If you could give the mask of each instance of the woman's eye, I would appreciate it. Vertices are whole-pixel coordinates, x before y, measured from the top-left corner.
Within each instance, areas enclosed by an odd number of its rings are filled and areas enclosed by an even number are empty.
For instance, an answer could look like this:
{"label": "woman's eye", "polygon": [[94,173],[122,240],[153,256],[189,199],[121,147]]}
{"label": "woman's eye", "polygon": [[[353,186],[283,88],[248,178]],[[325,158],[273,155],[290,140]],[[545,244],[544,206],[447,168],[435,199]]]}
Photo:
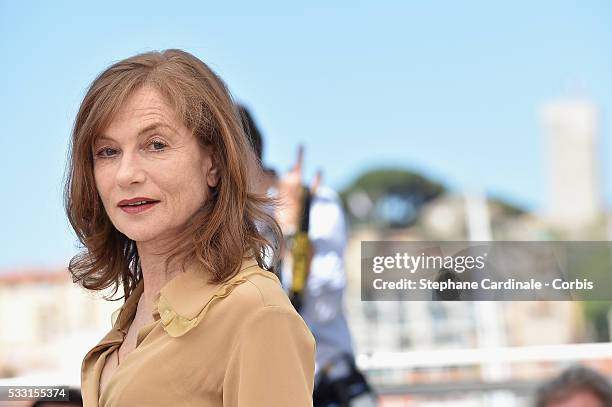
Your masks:
{"label": "woman's eye", "polygon": [[153,151],[161,151],[168,146],[163,142],[154,140],[149,143],[149,146],[152,146]]}
{"label": "woman's eye", "polygon": [[108,158],[112,156],[112,155],[116,153],[116,150],[111,148],[106,147],[108,148],[103,148],[97,151],[96,156],[103,158]]}

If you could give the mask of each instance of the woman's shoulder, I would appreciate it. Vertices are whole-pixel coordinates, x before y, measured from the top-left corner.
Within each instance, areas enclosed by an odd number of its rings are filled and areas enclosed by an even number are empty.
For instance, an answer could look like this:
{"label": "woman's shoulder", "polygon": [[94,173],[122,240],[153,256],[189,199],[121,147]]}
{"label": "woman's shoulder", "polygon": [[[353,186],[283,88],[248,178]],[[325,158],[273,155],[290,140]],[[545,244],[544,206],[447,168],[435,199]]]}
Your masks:
{"label": "woman's shoulder", "polygon": [[275,314],[301,325],[305,325],[302,319],[292,306],[277,276],[270,271],[264,270],[255,261],[245,261],[238,273],[224,283],[210,285],[193,273],[189,273],[175,279],[161,290],[157,305],[162,324],[167,333],[174,337],[181,336],[207,320],[219,324],[240,325],[260,314]]}
{"label": "woman's shoulder", "polygon": [[297,335],[301,337],[306,347],[311,347],[314,343],[314,339],[307,325],[291,303],[279,279],[273,272],[263,269],[256,264],[244,269],[233,278],[232,289],[228,291],[228,295],[216,304],[216,309],[212,309],[214,324],[218,323],[229,327],[237,332],[248,330],[250,340],[254,339],[254,333],[258,332],[265,337],[272,331],[286,329],[293,335]]}
{"label": "woman's shoulder", "polygon": [[237,284],[228,296],[225,305],[235,310],[239,310],[248,314],[255,312],[263,308],[274,307],[288,311],[297,313],[290,302],[277,275],[270,271],[266,270],[255,264],[248,268],[242,270],[235,276]]}

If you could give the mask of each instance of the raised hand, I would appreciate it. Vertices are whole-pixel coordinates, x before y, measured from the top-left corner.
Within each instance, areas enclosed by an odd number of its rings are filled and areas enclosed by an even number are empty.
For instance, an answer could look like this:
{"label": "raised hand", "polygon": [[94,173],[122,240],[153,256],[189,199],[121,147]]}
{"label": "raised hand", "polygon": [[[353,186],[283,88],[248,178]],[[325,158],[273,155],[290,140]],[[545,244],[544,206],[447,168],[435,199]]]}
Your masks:
{"label": "raised hand", "polygon": [[300,145],[298,146],[296,162],[291,169],[280,177],[278,185],[280,204],[276,211],[276,218],[285,234],[293,234],[297,229],[299,218],[302,189],[302,172],[304,148]]}

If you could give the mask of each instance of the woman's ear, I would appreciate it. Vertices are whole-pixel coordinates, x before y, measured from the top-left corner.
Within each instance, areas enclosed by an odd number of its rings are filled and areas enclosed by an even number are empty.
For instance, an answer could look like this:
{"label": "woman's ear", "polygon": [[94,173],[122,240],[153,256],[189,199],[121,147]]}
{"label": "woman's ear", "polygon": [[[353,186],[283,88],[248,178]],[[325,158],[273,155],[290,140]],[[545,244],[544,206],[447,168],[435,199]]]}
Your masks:
{"label": "woman's ear", "polygon": [[207,185],[211,188],[216,187],[219,181],[220,170],[219,169],[218,162],[214,153],[211,153],[209,156],[207,165],[206,178]]}

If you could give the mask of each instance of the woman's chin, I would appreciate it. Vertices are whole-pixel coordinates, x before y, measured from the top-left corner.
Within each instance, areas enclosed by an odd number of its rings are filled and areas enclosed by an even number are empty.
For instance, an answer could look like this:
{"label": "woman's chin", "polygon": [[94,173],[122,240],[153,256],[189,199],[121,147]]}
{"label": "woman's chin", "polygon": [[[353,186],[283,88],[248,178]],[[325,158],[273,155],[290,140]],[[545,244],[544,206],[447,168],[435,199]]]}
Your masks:
{"label": "woman's chin", "polygon": [[145,246],[153,249],[157,246],[162,247],[166,247],[176,238],[175,234],[169,231],[165,231],[157,230],[154,231],[150,229],[146,231],[139,230],[141,231],[128,231],[128,233],[124,233],[127,237],[136,242],[136,243],[141,249]]}
{"label": "woman's chin", "polygon": [[126,229],[121,231],[125,236],[139,244],[143,244],[157,240],[158,240],[159,234],[157,233],[151,233],[151,231],[142,231],[130,229]]}

